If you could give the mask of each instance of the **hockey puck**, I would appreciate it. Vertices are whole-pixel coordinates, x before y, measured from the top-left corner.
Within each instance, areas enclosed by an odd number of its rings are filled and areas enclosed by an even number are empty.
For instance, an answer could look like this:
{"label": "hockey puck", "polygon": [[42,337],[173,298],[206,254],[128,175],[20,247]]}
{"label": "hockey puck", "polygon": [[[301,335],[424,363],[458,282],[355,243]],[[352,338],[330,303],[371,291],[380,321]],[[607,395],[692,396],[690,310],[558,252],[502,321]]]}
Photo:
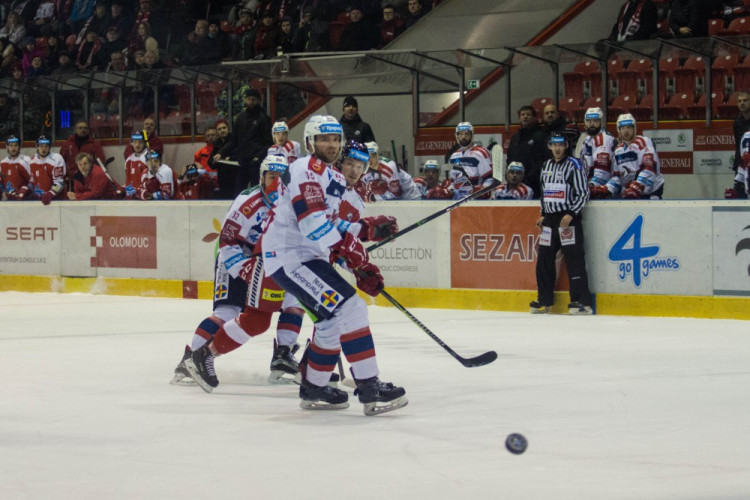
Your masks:
{"label": "hockey puck", "polygon": [[505,444],[508,451],[514,454],[519,455],[525,452],[526,448],[527,450],[528,443],[526,439],[523,435],[516,433],[511,433],[507,438]]}

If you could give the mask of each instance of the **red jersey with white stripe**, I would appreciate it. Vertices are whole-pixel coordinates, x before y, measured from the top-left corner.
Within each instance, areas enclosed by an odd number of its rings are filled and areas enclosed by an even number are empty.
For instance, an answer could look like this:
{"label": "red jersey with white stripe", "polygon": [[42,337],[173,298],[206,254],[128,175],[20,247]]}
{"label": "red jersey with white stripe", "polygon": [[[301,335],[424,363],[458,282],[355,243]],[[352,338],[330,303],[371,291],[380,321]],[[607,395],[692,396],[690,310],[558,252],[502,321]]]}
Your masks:
{"label": "red jersey with white stripe", "polygon": [[622,143],[615,149],[615,154],[616,169],[609,184],[614,184],[616,194],[622,194],[622,190],[627,188],[631,182],[637,182],[643,186],[643,195],[649,195],[663,186],[664,180],[660,170],[660,164],[657,152],[650,138],[643,136],[635,136],[630,144]]}
{"label": "red jersey with white stripe", "polygon": [[31,189],[30,158],[25,155],[19,155],[13,159],[8,156],[0,162],[0,170],[3,180],[3,189],[8,192],[18,192],[24,187]]}
{"label": "red jersey with white stripe", "polygon": [[469,195],[474,191],[492,183],[492,166],[491,155],[487,149],[478,145],[473,144],[465,148],[460,148],[451,155],[449,162],[452,166],[450,173],[450,177],[454,194],[454,199],[461,199]]}
{"label": "red jersey with white stripe", "polygon": [[296,160],[301,156],[301,151],[299,142],[288,140],[284,144],[280,145],[274,145],[268,148],[267,155],[279,155],[284,156],[287,160],[288,164],[290,164]]}
{"label": "red jersey with white stripe", "polygon": [[183,199],[188,200],[211,199],[213,198],[214,188],[214,184],[208,174],[204,172],[205,173],[200,173],[196,181],[192,182],[185,180],[179,183],[179,189]]}
{"label": "red jersey with white stripe", "polygon": [[64,198],[64,177],[66,174],[66,165],[63,157],[59,154],[50,152],[47,156],[42,157],[37,153],[30,161],[30,170],[31,180],[35,197],[38,198],[45,192],[52,190],[52,186],[59,186],[55,189],[58,193],[57,198]]}
{"label": "red jersey with white stripe", "polygon": [[134,152],[125,160],[125,187],[131,187],[136,188],[141,185],[148,170],[147,161],[146,157],[148,152],[145,148],[141,153]]}
{"label": "red jersey with white stripe", "polygon": [[507,183],[503,183],[492,192],[491,199],[496,200],[531,200],[533,197],[533,191],[530,187],[523,183],[517,185],[512,187]]}

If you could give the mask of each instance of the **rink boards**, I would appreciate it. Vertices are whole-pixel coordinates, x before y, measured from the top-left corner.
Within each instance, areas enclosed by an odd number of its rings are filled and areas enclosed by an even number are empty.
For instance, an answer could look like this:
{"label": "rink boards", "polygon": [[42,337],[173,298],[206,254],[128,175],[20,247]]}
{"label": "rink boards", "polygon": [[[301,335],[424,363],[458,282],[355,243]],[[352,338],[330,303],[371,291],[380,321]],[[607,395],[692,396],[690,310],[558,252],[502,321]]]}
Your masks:
{"label": "rink boards", "polygon": [[[0,212],[0,290],[46,290],[211,298],[214,260],[220,226],[230,202],[171,202],[99,202],[55,203],[46,207],[36,203],[4,203]],[[612,201],[589,203],[584,218],[590,288],[596,295],[598,313],[742,318],[750,319],[750,214],[750,201],[676,201],[642,202]],[[533,225],[540,212],[536,202],[473,202],[465,205],[372,252],[371,258],[380,268],[387,282],[406,306],[509,310],[524,310],[535,295],[534,269],[539,230]],[[368,206],[368,212],[395,215],[402,229],[446,206],[445,201],[380,203]],[[565,274],[558,282],[561,304],[567,304]]]}

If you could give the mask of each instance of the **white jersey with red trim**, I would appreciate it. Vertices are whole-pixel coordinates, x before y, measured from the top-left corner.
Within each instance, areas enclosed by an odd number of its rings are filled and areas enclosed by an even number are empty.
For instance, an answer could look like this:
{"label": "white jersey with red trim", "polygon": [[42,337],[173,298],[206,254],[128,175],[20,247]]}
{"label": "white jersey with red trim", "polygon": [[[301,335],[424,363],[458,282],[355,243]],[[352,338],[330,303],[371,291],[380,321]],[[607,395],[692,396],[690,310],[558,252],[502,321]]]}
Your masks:
{"label": "white jersey with red trim", "polygon": [[586,170],[586,174],[590,185],[605,185],[611,177],[615,167],[614,152],[616,141],[614,137],[605,131],[603,131],[593,136],[586,136],[581,154],[581,160]]}
{"label": "white jersey with red trim", "polygon": [[57,186],[56,191],[61,193],[64,188],[64,177],[66,174],[66,164],[61,154],[50,152],[47,156],[42,157],[37,153],[30,161],[30,166],[31,182],[33,186],[34,194],[38,198],[45,192],[52,190],[53,186]]}
{"label": "white jersey with red trim", "polygon": [[611,179],[607,182],[607,186],[614,195],[618,196],[622,194],[623,189],[627,189],[633,181],[643,185],[643,196],[652,194],[664,185],[664,180],[660,170],[660,164],[657,152],[650,138],[643,136],[635,136],[630,144],[622,143],[616,147],[614,154],[616,166]]}
{"label": "white jersey with red trim", "polygon": [[745,193],[750,193],[750,132],[745,132],[740,141],[740,151],[741,159],[734,180],[737,183],[744,185],[745,189]]}
{"label": "white jersey with red trim", "polygon": [[[145,191],[149,191],[153,194],[153,199],[163,200],[180,199],[178,184],[176,178],[171,168],[167,164],[162,164],[154,175],[149,169],[143,178],[141,189]],[[153,191],[149,189],[151,182],[155,177],[159,183],[159,191]]]}
{"label": "white jersey with red trim", "polygon": [[492,183],[492,166],[491,155],[487,149],[478,145],[473,144],[465,148],[460,148],[451,155],[449,162],[452,167],[450,174],[454,196],[453,199],[461,199],[472,193],[475,189],[487,186]]}
{"label": "white jersey with red trim", "polygon": [[225,217],[222,225],[219,244],[218,265],[224,266],[232,277],[236,278],[246,259],[255,251],[255,247],[263,233],[271,207],[267,200],[263,196],[259,187],[256,186],[239,194],[235,199]]}
{"label": "white jersey with red trim", "polygon": [[148,171],[147,160],[147,155],[148,151],[145,149],[140,153],[133,152],[125,161],[125,186],[127,192],[127,188],[136,188],[141,185]]}
{"label": "white jersey with red trim", "polygon": [[398,168],[394,161],[384,158],[379,161],[377,169],[368,168],[362,176],[360,181],[365,187],[372,182],[385,182],[387,186],[387,190],[381,194],[371,193],[372,200],[365,201],[385,201],[398,199],[402,193],[401,183],[397,174]]}
{"label": "white jersey with red trim", "polygon": [[14,158],[7,156],[0,163],[0,174],[3,180],[3,189],[9,193],[16,192],[25,187],[30,189],[31,180],[30,165],[30,158],[25,155],[19,155]]}
{"label": "white jersey with red trim", "polygon": [[533,197],[533,191],[530,187],[523,183],[518,184],[514,187],[510,187],[508,183],[503,183],[492,192],[491,199],[496,200],[531,200]]}
{"label": "white jersey with red trim", "polygon": [[268,148],[267,155],[279,155],[284,156],[287,160],[288,164],[290,164],[301,157],[301,148],[299,142],[289,140],[281,145],[274,145]]}
{"label": "white jersey with red trim", "polygon": [[418,200],[422,198],[422,193],[420,188],[417,184],[412,176],[402,168],[397,168],[397,177],[401,186],[401,194],[399,199],[404,200]]}
{"label": "white jersey with red trim", "polygon": [[272,211],[269,224],[263,239],[264,263],[267,275],[271,275],[283,266],[318,259],[328,260],[331,246],[341,241],[341,232],[349,230],[350,222],[338,218],[341,203],[346,190],[346,181],[342,174],[316,157],[309,155],[294,161],[282,177],[285,181],[278,186],[278,201]]}

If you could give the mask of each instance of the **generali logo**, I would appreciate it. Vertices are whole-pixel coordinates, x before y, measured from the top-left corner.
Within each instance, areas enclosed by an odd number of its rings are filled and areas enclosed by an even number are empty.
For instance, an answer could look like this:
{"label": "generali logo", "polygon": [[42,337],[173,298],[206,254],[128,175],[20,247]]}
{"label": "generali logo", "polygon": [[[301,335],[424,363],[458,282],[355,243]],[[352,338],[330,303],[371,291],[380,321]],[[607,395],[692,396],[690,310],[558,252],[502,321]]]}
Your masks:
{"label": "generali logo", "polygon": [[91,237],[91,245],[95,250],[95,255],[91,259],[91,267],[147,269],[157,269],[157,231],[156,217],[114,216],[91,216],[90,225],[95,228],[95,235]]}

